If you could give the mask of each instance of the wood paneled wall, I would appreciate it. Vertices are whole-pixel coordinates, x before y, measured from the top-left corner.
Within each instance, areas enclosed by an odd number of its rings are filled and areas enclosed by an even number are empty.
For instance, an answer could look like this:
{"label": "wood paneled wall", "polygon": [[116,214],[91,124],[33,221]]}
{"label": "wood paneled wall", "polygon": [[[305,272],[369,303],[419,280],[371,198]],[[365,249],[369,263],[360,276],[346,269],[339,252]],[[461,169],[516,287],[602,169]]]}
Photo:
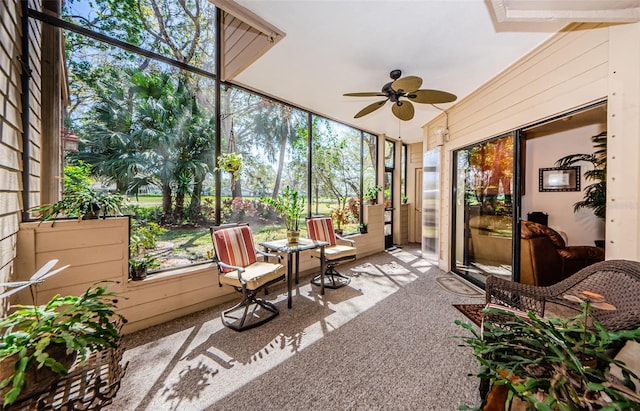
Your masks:
{"label": "wood paneled wall", "polygon": [[[640,57],[639,23],[626,25],[578,24],[567,27],[487,83],[423,127],[426,150],[443,145],[441,161],[443,171],[441,183],[442,198],[439,206],[441,227],[439,232],[440,244],[440,268],[449,269],[450,263],[449,246],[452,155],[453,150],[520,128],[598,101],[617,99],[620,105],[616,115],[620,132],[614,133],[613,118],[609,118],[609,133],[621,135],[630,145],[630,151],[613,147],[609,151],[610,158],[616,157],[612,150],[618,151],[618,155],[628,159],[629,164],[638,165],[638,125],[640,94],[638,90],[638,72]],[[626,187],[634,187],[630,196],[620,188],[619,194],[630,199],[617,221],[629,221],[628,227],[634,227],[633,244],[626,243],[626,238],[618,237],[617,230],[621,233],[626,229],[610,227],[613,222],[607,219],[607,259],[614,255],[635,259],[640,259],[638,195],[639,179],[638,170],[631,174],[625,173]],[[621,82],[616,87],[619,93],[625,90],[623,98],[614,96],[612,86],[615,80]],[[435,130],[446,127],[448,114],[449,135],[444,138]],[[608,192],[609,201],[614,201],[617,189],[612,186]],[[614,56],[619,68],[625,71],[617,73],[611,69]],[[612,250],[613,242],[625,249]]]}
{"label": "wood paneled wall", "polygon": [[[22,54],[21,2],[17,0],[2,0],[0,18],[0,281],[7,281],[14,277],[13,261],[16,253],[17,234],[23,205],[22,198],[22,141],[21,96],[22,92],[21,75],[25,67],[21,64]],[[29,197],[33,200],[39,200],[39,170],[40,116],[38,105],[40,98],[40,59],[39,52],[40,24],[31,20],[29,27],[29,41],[32,51],[28,62],[33,76],[29,91],[29,99],[35,103],[30,111],[30,123],[29,128],[31,139],[29,145],[30,153],[30,190]],[[38,8],[40,3],[33,0],[29,2],[31,7]]]}

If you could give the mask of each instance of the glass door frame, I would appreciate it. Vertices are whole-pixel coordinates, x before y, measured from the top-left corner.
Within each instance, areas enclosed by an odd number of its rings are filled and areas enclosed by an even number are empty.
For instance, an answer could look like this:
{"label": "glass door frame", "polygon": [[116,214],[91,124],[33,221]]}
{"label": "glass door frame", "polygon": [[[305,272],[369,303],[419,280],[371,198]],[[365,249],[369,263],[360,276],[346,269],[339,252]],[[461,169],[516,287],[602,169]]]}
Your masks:
{"label": "glass door frame", "polygon": [[485,284],[475,277],[457,269],[456,258],[457,230],[456,231],[458,190],[457,183],[457,153],[464,150],[509,136],[513,136],[513,177],[512,202],[512,237],[511,242],[512,266],[512,281],[519,281],[520,275],[520,230],[519,223],[521,212],[521,208],[522,176],[525,162],[523,145],[525,137],[522,129],[517,129],[470,145],[458,148],[452,151],[452,175],[452,186],[450,208],[451,206],[450,231],[451,235],[450,250],[450,271],[460,276],[478,286],[484,289]]}
{"label": "glass door frame", "polygon": [[[394,207],[394,174],[396,159],[396,142],[393,140],[385,139],[384,154],[384,176],[383,181],[384,185],[383,190],[384,220],[384,232],[387,233],[387,225],[389,228],[389,234],[384,234],[385,245],[385,249],[389,249],[393,247],[394,212],[395,208]],[[390,162],[387,162],[387,154],[386,156],[387,143],[391,147]],[[389,189],[390,196],[388,200],[390,204],[387,204],[387,200],[384,195],[387,191]],[[390,178],[386,178],[387,173],[390,173]],[[387,182],[389,182],[389,187],[387,187]],[[387,215],[390,218],[387,220]]]}

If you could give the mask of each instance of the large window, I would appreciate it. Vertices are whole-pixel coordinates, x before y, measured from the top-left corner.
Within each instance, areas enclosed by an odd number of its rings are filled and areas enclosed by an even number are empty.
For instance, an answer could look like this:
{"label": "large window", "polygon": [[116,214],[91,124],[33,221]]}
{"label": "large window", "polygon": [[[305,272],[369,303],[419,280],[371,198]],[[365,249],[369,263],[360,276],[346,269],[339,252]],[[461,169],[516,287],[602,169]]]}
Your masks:
{"label": "large window", "polygon": [[[64,126],[80,138],[79,152],[66,155],[66,165],[88,164],[96,187],[126,195],[131,203],[132,239],[148,238],[144,251],[155,256],[162,270],[210,260],[212,246],[208,230],[211,225],[232,222],[249,222],[258,240],[285,237],[284,222],[260,198],[278,195],[287,185],[300,192],[310,205],[307,214],[332,215],[336,228],[342,228],[346,233],[355,232],[360,220],[362,187],[375,184],[377,137],[245,89],[228,84],[217,84],[215,75],[216,37],[216,9],[207,0],[118,2],[99,0],[93,2],[65,1],[63,13],[66,20],[99,34],[88,34],[72,27],[65,30],[65,48],[69,87],[69,104],[64,115]],[[237,174],[216,168],[222,156],[235,156],[243,165]]]}
{"label": "large window", "polygon": [[312,215],[331,215],[334,221],[335,228],[346,233],[356,231],[360,220],[360,201],[362,189],[361,184],[362,132],[333,121],[314,116],[312,128],[312,164],[311,183]]}
{"label": "large window", "polygon": [[[232,183],[230,173],[222,173],[221,191],[222,209],[222,222],[247,222],[251,224],[258,241],[265,239],[283,238],[285,233],[283,222],[272,209],[259,200],[263,197],[276,197],[287,186],[307,197],[308,149],[308,114],[301,110],[238,88],[230,87],[223,92],[221,117],[222,121],[222,136],[221,149],[222,153],[234,153],[242,156],[242,167],[238,176]],[[303,222],[300,226],[305,231],[306,227]]]}

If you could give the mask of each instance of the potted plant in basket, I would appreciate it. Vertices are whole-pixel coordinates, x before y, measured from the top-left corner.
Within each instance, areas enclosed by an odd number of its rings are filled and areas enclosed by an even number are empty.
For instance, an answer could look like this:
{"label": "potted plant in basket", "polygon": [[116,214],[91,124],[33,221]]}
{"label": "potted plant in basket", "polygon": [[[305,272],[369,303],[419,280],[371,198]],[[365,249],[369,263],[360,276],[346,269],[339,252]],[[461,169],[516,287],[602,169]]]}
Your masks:
{"label": "potted plant in basket", "polygon": [[[479,360],[481,367],[478,377],[487,379],[497,386],[504,386],[508,391],[507,402],[504,409],[517,402],[524,403],[528,410],[572,410],[577,411],[601,409],[614,410],[640,409],[640,396],[626,386],[627,381],[612,381],[607,378],[607,366],[615,364],[622,369],[627,378],[633,374],[622,361],[611,359],[613,352],[628,340],[640,341],[640,329],[613,331],[608,330],[594,318],[588,316],[591,308],[600,306],[608,310],[616,308],[603,301],[597,303],[589,301],[602,296],[584,291],[584,296],[564,295],[575,302],[579,297],[583,309],[581,313],[569,319],[539,318],[532,312],[524,313],[506,308],[484,308],[485,315],[497,316],[499,323],[484,320],[482,332],[475,330],[471,324],[455,320],[457,324],[471,332],[472,337],[462,337],[466,345],[472,348],[474,356]],[[459,409],[471,409],[466,406]]]}
{"label": "potted plant in basket", "polygon": [[[84,362],[91,352],[115,347],[120,338],[120,324],[126,321],[121,315],[115,313],[116,305],[115,292],[109,292],[106,285],[98,285],[88,289],[80,296],[55,296],[44,305],[16,305],[14,311],[0,320],[0,391],[5,406],[13,403],[17,400],[46,388],[55,381],[58,376],[67,374],[69,368],[75,361]],[[67,267],[48,272],[58,261],[53,259],[26,282],[15,283],[18,287],[4,293],[0,297],[5,298],[21,289],[39,282]]]}
{"label": "potted plant in basket", "polygon": [[305,197],[299,195],[298,190],[293,190],[287,185],[284,189],[282,195],[279,195],[274,198],[270,197],[262,197],[261,201],[275,208],[276,212],[285,220],[287,232],[287,238],[290,245],[298,244],[300,232],[299,229],[299,221],[304,212],[305,206]]}
{"label": "potted plant in basket", "polygon": [[364,197],[367,201],[368,199],[371,205],[372,205],[376,204],[377,200],[378,192],[382,191],[382,187],[379,185],[374,185],[368,187],[365,192]]}

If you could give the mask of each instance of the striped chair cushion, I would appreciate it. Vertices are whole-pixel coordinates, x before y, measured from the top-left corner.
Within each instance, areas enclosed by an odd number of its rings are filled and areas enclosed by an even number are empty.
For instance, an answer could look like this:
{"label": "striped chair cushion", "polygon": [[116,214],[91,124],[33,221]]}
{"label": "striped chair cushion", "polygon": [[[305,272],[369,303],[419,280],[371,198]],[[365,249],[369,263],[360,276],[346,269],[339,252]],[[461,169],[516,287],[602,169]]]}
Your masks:
{"label": "striped chair cushion", "polygon": [[[250,228],[247,226],[241,226],[217,230],[213,232],[212,236],[217,257],[223,263],[234,266],[245,267],[249,266],[257,261],[255,246]],[[228,272],[233,270],[224,269],[223,272]]]}
{"label": "striped chair cushion", "polygon": [[324,241],[329,242],[331,246],[336,245],[336,240],[335,233],[333,228],[332,219],[329,217],[323,217],[317,218],[308,219],[307,222],[308,235],[310,239],[320,241]]}

